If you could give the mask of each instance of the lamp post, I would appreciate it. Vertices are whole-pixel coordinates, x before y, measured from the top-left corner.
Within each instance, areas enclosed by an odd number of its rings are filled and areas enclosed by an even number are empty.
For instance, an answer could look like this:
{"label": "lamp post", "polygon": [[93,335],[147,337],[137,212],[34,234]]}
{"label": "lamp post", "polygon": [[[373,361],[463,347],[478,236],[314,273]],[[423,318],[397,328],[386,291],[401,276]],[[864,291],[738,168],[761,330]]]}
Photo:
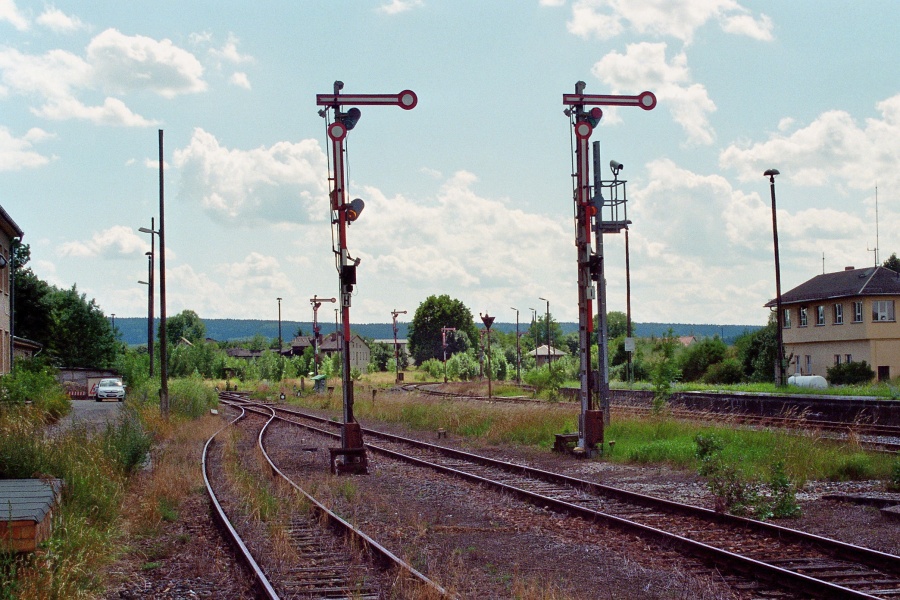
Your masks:
{"label": "lamp post", "polygon": [[[148,353],[150,358],[149,369],[149,375],[152,379],[154,375],[154,337],[153,333],[154,319],[154,267],[155,245],[155,239],[151,234],[151,251],[144,253],[148,258],[148,280],[146,283],[148,286]],[[155,220],[151,217],[151,227],[149,231],[152,232]],[[148,232],[143,227],[139,231]]]}
{"label": "lamp post", "polygon": [[116,338],[115,319],[115,313],[111,313],[111,325],[114,338]]}
{"label": "lamp post", "polygon": [[520,361],[521,363],[520,354],[521,356],[520,349],[519,324],[519,310],[514,307],[509,307],[516,312],[516,352],[517,350],[516,359],[516,380],[517,384],[521,384],[520,377]]}
{"label": "lamp post", "polygon": [[160,224],[158,230],[143,228],[138,229],[144,233],[155,234],[159,236],[160,304],[160,325],[159,329],[160,347],[160,405],[161,415],[168,419],[169,413],[167,340],[166,325],[167,316],[166,309],[165,229],[164,208],[164,157],[163,144],[164,134],[163,130],[158,130],[158,148],[159,154],[158,158],[159,174],[159,206]]}
{"label": "lamp post", "polygon": [[397,339],[398,330],[397,323],[397,316],[400,314],[407,314],[406,310],[401,311],[393,310],[392,313],[394,342],[395,366],[395,383],[400,384],[399,367],[399,347]]}
{"label": "lamp post", "polygon": [[771,198],[775,265],[776,287],[776,326],[777,352],[775,370],[775,378],[777,386],[785,386],[785,373],[783,339],[783,333],[782,329],[783,317],[781,298],[780,267],[778,235],[777,228],[775,185],[775,176],[781,173],[776,169],[770,169],[764,172],[764,176],[769,177]]}
{"label": "lamp post", "polygon": [[538,342],[537,323],[536,316],[537,310],[534,308],[529,308],[532,314],[532,322],[531,329],[533,334],[534,348],[535,368],[537,365],[537,354]]}
{"label": "lamp post", "polygon": [[277,300],[278,306],[278,341],[279,355],[281,354],[283,342],[282,335],[281,309],[281,304],[282,298],[278,296]]}
{"label": "lamp post", "polygon": [[319,355],[320,343],[320,330],[317,318],[317,312],[323,302],[328,302],[332,303],[336,302],[336,298],[319,298],[316,294],[310,301],[312,306],[314,315],[313,326],[313,331],[314,335],[313,339],[314,347],[314,375],[318,376]]}
{"label": "lamp post", "polygon": [[550,343],[550,332],[549,309],[549,300],[541,297],[538,299],[546,302],[546,314],[545,321],[546,319],[547,341],[547,352],[548,368],[552,372],[551,346]]}

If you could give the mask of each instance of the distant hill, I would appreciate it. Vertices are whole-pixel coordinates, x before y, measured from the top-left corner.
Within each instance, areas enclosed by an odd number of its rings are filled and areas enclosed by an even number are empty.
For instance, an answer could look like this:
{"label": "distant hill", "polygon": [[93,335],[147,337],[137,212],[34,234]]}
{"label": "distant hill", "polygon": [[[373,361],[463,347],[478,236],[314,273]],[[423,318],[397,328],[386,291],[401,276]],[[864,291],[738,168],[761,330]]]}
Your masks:
{"label": "distant hill", "polygon": [[[743,333],[757,330],[761,326],[738,325],[648,323],[633,323],[635,337],[661,337],[671,328],[675,336],[695,336],[699,338],[718,336],[730,344]],[[249,339],[259,334],[269,339],[278,338],[278,320],[207,319],[203,319],[207,330],[207,336],[218,341],[229,341]],[[115,324],[120,333],[120,339],[128,345],[147,344],[147,319],[138,317],[124,318],[115,319]],[[352,330],[365,338],[388,339],[393,337],[392,323],[369,323],[365,324],[353,324]],[[312,322],[282,321],[282,337],[285,342],[290,341],[300,328],[305,336],[312,333]],[[506,332],[515,332],[516,323],[495,323],[492,328]],[[559,324],[565,334],[578,332],[578,323],[564,322]],[[321,322],[320,327],[323,334],[331,333],[335,328],[335,323]],[[398,323],[398,337],[407,338],[408,323]],[[519,331],[525,331],[530,323],[521,322]],[[154,327],[158,327],[158,318]]]}

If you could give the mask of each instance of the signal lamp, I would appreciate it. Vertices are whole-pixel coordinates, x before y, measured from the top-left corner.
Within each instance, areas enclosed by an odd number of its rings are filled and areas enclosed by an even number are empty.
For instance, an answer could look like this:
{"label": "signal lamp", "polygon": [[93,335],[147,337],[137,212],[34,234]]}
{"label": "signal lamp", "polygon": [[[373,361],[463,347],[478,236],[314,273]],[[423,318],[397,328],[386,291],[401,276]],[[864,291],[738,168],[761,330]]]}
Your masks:
{"label": "signal lamp", "polygon": [[344,125],[348,131],[353,129],[355,127],[361,116],[361,112],[358,108],[354,107],[343,113],[338,117]]}
{"label": "signal lamp", "polygon": [[346,214],[347,220],[351,222],[356,220],[364,209],[365,204],[363,200],[359,198],[356,198],[349,203],[346,208]]}

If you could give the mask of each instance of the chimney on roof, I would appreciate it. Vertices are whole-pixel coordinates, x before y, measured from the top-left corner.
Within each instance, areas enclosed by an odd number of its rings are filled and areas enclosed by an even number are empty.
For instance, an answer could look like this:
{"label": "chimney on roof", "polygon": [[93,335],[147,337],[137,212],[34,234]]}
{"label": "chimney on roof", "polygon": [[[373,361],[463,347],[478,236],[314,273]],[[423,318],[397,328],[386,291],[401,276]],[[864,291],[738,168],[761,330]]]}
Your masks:
{"label": "chimney on roof", "polygon": [[845,271],[850,271],[855,269],[855,267],[853,266],[846,266],[845,269]]}

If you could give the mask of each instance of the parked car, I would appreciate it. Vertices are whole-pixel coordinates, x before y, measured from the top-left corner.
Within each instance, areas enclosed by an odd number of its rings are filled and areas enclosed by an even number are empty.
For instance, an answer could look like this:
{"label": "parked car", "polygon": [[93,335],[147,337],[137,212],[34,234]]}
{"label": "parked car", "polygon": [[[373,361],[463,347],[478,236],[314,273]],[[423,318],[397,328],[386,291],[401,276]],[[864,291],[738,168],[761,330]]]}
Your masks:
{"label": "parked car", "polygon": [[98,402],[110,399],[114,399],[120,402],[124,401],[125,395],[125,387],[120,379],[107,378],[109,379],[103,379],[97,384],[95,399]]}

